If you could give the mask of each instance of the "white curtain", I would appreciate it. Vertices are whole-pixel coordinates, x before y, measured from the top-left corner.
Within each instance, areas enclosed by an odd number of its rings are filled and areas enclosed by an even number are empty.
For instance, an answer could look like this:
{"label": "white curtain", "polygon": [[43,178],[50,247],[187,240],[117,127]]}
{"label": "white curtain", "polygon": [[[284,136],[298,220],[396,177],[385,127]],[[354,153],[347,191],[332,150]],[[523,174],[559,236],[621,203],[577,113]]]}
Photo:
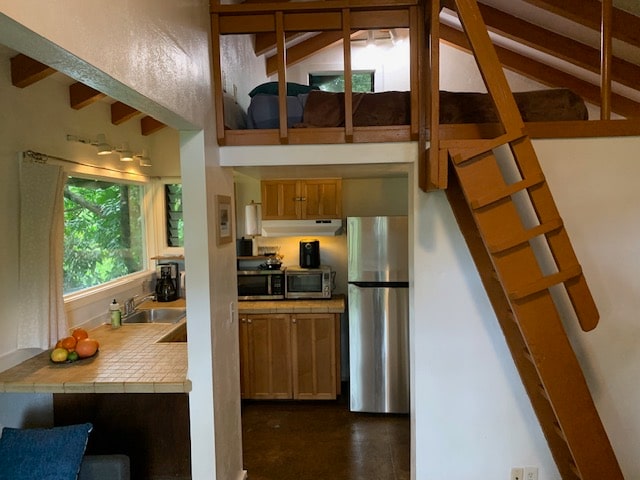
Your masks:
{"label": "white curtain", "polygon": [[63,169],[59,166],[25,160],[20,163],[20,247],[19,258],[20,312],[17,343],[18,348],[37,348],[46,349],[54,345],[58,339],[69,334],[69,327],[64,310],[63,293],[63,238],[64,232],[63,191],[66,178]]}

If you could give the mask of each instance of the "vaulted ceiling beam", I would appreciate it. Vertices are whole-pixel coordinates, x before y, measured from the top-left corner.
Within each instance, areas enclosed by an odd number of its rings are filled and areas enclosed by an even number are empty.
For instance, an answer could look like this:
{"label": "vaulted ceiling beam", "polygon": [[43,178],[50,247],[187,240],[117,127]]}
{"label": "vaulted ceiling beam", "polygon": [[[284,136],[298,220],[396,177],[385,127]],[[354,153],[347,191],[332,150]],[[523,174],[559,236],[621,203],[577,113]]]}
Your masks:
{"label": "vaulted ceiling beam", "polygon": [[[559,34],[517,18],[487,5],[479,4],[480,10],[489,30],[507,38],[563,60],[595,73],[600,73],[601,57],[599,50],[586,45]],[[612,57],[612,80],[633,88],[638,88],[638,79],[640,79],[640,66],[616,57]]]}
{"label": "vaulted ceiling beam", "polygon": [[78,110],[87,106],[105,97],[107,95],[79,82],[77,82],[69,86],[70,100],[70,104],[71,108]]}
{"label": "vaulted ceiling beam", "polygon": [[[576,77],[507,49],[499,46],[494,46],[502,65],[506,68],[548,86],[569,88],[588,102],[596,105],[600,105],[601,100],[599,87]],[[637,118],[640,114],[640,103],[614,93],[611,98],[611,110],[628,118]],[[440,39],[467,52],[471,51],[465,35],[462,31],[441,24]]]}
{"label": "vaulted ceiling beam", "polygon": [[12,84],[19,88],[24,88],[43,79],[56,72],[56,70],[29,57],[22,54],[18,54],[10,59]]}
{"label": "vaulted ceiling beam", "polygon": [[[287,49],[286,52],[286,63],[287,67],[294,65],[302,61],[322,49],[342,40],[343,36],[341,31],[330,31],[323,32],[300,43]],[[266,63],[266,75],[269,76],[277,73],[277,56],[272,56],[267,58]]]}
{"label": "vaulted ceiling beam", "polygon": [[141,132],[142,136],[147,136],[152,134],[167,126],[160,122],[149,116],[145,116],[140,120]]}
{"label": "vaulted ceiling beam", "polygon": [[[602,5],[600,1],[596,0],[524,0],[525,2],[564,17],[575,22],[585,25],[595,30],[600,31],[601,19],[601,11]],[[620,9],[613,8],[612,15],[612,29],[613,37],[640,48],[640,18]]]}
{"label": "vaulted ceiling beam", "polygon": [[141,113],[138,110],[123,103],[118,101],[111,104],[111,123],[115,125],[119,125]]}

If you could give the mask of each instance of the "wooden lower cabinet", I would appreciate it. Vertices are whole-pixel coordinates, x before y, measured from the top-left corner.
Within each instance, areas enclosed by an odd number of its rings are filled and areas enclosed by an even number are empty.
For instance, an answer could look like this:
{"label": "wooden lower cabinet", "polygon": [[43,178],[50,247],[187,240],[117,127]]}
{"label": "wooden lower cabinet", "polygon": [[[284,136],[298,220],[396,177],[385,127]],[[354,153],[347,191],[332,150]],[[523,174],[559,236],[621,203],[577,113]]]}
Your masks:
{"label": "wooden lower cabinet", "polygon": [[310,400],[335,399],[339,391],[340,376],[339,371],[339,314],[303,314],[248,314],[240,317],[241,392],[244,399],[306,399]]}

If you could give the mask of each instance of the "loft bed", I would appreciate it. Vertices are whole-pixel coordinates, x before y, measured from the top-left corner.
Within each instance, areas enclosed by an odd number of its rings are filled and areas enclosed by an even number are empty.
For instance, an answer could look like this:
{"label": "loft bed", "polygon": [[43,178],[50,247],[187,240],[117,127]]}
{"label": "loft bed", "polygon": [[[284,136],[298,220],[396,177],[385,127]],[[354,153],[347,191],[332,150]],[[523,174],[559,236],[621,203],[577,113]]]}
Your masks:
{"label": "loft bed", "polygon": [[[469,138],[493,138],[503,133],[501,124],[494,119],[489,98],[480,94],[443,92],[434,96],[431,91],[438,91],[438,44],[442,35],[452,35],[439,21],[440,2],[421,2],[417,0],[348,0],[315,1],[225,4],[211,3],[211,11],[214,94],[218,143],[222,146],[375,143],[418,141],[421,169],[428,164],[428,172],[420,182],[423,189],[446,188],[446,159],[439,154],[438,142]],[[373,95],[397,94],[406,107],[402,121],[371,122],[358,120],[359,108],[364,105],[351,88],[351,52],[352,36],[358,32],[376,29],[407,29],[409,33],[409,89],[405,92],[377,92]],[[260,125],[251,118],[255,112],[241,109],[233,97],[223,91],[223,66],[221,62],[221,38],[227,35],[253,35],[263,46],[265,37],[269,39],[267,43],[276,53],[266,61],[267,77],[276,77],[275,92],[267,96],[261,94],[257,102],[266,103],[275,114],[269,117],[270,124]],[[528,101],[518,102],[521,113],[533,138],[576,137],[626,135],[639,135],[638,122],[603,119],[586,122],[583,99],[599,105],[592,88],[579,88],[573,92],[552,90],[552,102],[567,102],[572,105],[568,110],[544,109],[545,104]],[[309,99],[319,95],[311,91],[303,98],[292,99],[288,92],[287,69],[313,53],[312,49],[289,43],[290,39],[311,34],[317,35],[309,43],[319,49],[336,42],[342,41],[345,93],[326,96],[335,109],[328,109],[329,115],[315,115],[323,120],[320,125],[307,119],[314,116],[312,111],[305,112]],[[519,94],[537,99],[539,91]],[[531,108],[542,110],[543,116],[532,115]],[[425,155],[424,145],[437,146]],[[271,128],[245,128],[259,126]]]}
{"label": "loft bed", "polygon": [[[351,1],[270,3],[252,3],[228,5],[212,4],[211,10],[214,76],[218,143],[222,146],[247,145],[317,144],[415,141],[419,139],[419,132],[428,130],[427,118],[430,90],[429,72],[424,61],[425,28],[418,18],[426,18],[422,4],[414,0],[360,3]],[[354,33],[374,29],[408,29],[410,46],[408,75],[410,91],[396,92],[355,93],[351,91],[351,44]],[[268,71],[277,75],[277,81],[256,85],[246,112],[232,96],[222,90],[224,69],[220,56],[221,35],[247,35],[269,37],[277,53],[266,62]],[[306,86],[287,81],[287,68],[302,59],[295,46],[289,47],[285,41],[297,35],[309,35],[311,30],[316,36],[343,42],[345,94],[315,91]],[[586,120],[586,108],[579,97],[566,90],[553,90],[549,93],[539,92],[522,93],[521,112],[526,121],[551,121]],[[445,124],[496,122],[496,118],[489,96],[477,93],[441,92],[439,122]]]}

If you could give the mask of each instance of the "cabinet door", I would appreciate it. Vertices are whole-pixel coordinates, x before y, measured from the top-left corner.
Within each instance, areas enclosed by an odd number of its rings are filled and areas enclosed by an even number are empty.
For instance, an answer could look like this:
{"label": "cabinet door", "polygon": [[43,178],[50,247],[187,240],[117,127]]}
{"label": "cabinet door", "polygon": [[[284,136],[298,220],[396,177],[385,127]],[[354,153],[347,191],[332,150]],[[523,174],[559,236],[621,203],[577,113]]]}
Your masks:
{"label": "cabinet door", "polygon": [[298,180],[266,180],[261,182],[261,192],[262,214],[263,220],[277,220],[296,219],[300,218],[300,188]]}
{"label": "cabinet door", "polygon": [[292,314],[293,386],[293,394],[295,399],[336,399],[337,374],[336,353],[336,318],[334,314]]}
{"label": "cabinet door", "polygon": [[245,398],[262,399],[292,399],[292,383],[291,372],[292,368],[290,334],[290,318],[288,314],[270,314],[266,315],[246,315],[247,338],[248,342],[247,361],[243,371],[245,386]]}
{"label": "cabinet door", "polygon": [[342,214],[342,202],[341,179],[308,179],[300,182],[301,208],[301,219],[318,219],[341,218]]}

